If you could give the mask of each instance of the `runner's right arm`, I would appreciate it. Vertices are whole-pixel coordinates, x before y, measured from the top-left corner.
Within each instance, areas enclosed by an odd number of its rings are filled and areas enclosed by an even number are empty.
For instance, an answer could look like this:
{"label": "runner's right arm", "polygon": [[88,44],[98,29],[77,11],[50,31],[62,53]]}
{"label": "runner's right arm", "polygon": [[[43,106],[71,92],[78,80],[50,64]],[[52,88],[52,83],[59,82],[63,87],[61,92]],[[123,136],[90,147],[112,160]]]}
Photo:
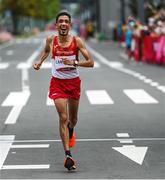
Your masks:
{"label": "runner's right arm", "polygon": [[46,44],[44,50],[42,52],[40,57],[38,61],[37,61],[33,64],[33,68],[36,70],[39,70],[42,64],[47,57],[48,57],[51,50],[51,46],[52,40],[53,39],[52,36],[50,38],[49,36],[46,40]]}

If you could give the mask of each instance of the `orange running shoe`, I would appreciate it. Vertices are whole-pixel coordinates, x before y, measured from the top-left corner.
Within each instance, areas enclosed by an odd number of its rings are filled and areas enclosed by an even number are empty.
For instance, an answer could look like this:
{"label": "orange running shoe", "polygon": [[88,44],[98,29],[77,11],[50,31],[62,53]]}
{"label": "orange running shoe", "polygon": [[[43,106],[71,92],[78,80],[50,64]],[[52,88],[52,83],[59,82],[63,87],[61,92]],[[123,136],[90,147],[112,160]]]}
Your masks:
{"label": "orange running shoe", "polygon": [[76,168],[76,163],[74,159],[70,156],[66,156],[65,160],[64,161],[64,166],[67,170],[68,168],[68,171],[75,170]]}
{"label": "orange running shoe", "polygon": [[69,139],[69,147],[74,147],[76,144],[76,135],[74,131],[72,137],[72,138]]}

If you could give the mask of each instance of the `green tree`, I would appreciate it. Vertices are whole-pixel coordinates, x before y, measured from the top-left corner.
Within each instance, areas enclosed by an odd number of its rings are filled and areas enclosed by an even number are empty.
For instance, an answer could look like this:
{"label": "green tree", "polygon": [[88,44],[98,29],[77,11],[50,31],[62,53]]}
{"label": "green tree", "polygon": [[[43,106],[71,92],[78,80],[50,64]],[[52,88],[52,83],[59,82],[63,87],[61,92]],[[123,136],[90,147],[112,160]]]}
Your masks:
{"label": "green tree", "polygon": [[12,15],[12,19],[14,28],[14,32],[16,33],[17,25],[17,17],[20,16],[25,16],[37,18],[45,20],[50,20],[54,18],[55,18],[56,15],[60,8],[60,0],[0,0],[0,12],[4,15],[6,11],[10,11]]}
{"label": "green tree", "polygon": [[[153,15],[153,10],[157,9],[156,8],[154,4],[154,1],[152,0],[145,0],[144,3],[145,11],[145,15],[146,19],[151,16]],[[129,4],[128,4],[132,14],[133,15],[136,17],[138,16],[138,0],[129,0]]]}
{"label": "green tree", "polygon": [[13,16],[21,15],[35,17],[42,18],[48,20],[54,18],[58,11],[59,11],[60,7],[60,0],[24,0],[1,0],[1,6],[0,10],[3,12],[5,12],[7,10],[11,10]]}

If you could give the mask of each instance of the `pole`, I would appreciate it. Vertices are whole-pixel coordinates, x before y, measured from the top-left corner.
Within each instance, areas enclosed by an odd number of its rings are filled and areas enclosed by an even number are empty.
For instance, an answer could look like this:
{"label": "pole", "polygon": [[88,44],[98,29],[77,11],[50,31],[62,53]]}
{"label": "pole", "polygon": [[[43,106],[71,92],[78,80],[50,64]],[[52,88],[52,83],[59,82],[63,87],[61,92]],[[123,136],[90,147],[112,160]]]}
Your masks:
{"label": "pole", "polygon": [[140,0],[136,1],[138,2],[138,16],[142,23],[143,22],[144,23],[145,22],[145,18],[144,5],[144,0]]}
{"label": "pole", "polygon": [[125,0],[120,0],[121,10],[121,22],[124,23],[125,19]]}

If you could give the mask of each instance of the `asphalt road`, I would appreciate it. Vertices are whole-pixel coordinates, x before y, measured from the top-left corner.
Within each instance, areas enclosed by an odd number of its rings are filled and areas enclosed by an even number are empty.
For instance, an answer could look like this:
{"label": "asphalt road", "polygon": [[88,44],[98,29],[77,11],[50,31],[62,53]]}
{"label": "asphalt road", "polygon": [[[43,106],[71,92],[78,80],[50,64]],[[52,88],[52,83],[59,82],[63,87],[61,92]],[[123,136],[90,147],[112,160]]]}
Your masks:
{"label": "asphalt road", "polygon": [[49,81],[51,77],[50,58],[44,63],[40,71],[35,71],[31,66],[33,61],[36,60],[43,46],[44,39],[48,35],[44,33],[28,39],[15,39],[10,43],[0,46],[0,148],[0,178],[3,179],[165,179],[165,72],[165,67],[149,64],[137,63],[121,58],[122,49],[117,44],[110,42],[102,42],[88,41],[88,47],[95,61],[95,68],[91,69],[79,68],[82,82],[82,92],[79,111],[79,120],[76,128],[77,140],[77,146],[73,148],[72,153],[77,162],[77,170],[69,174],[63,167],[64,154],[59,136],[58,127],[58,116],[52,103],[47,97],[49,85]]}

